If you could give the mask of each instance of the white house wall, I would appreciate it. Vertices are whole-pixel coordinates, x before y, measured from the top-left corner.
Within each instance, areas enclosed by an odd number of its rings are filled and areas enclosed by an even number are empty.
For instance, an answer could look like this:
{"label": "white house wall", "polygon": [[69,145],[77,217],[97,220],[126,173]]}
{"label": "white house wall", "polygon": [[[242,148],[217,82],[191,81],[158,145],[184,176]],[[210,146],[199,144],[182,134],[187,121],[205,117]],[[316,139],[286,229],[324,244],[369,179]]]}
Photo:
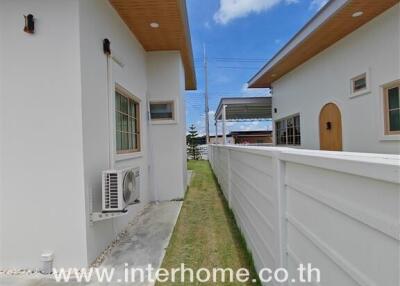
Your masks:
{"label": "white house wall", "polygon": [[[398,4],[307,62],[273,84],[273,107],[277,109],[277,113],[272,114],[275,120],[294,114],[300,113],[301,119],[301,139],[303,148],[314,149],[319,149],[319,112],[326,103],[333,102],[337,104],[342,114],[343,150],[348,151],[383,153],[400,153],[399,135],[395,141],[383,136],[384,126],[382,119],[382,102],[381,85],[400,78],[400,9]],[[370,92],[350,99],[350,79],[365,72],[370,72]]]}
{"label": "white house wall", "polygon": [[[86,215],[84,210],[82,140],[81,80],[79,61],[79,5],[77,0],[64,1],[26,0],[0,0],[0,24],[1,36],[0,71],[1,87],[0,91],[1,153],[0,220],[1,238],[0,268],[36,268],[40,266],[40,256],[43,252],[54,251],[56,266],[61,260],[64,266],[81,266],[86,259],[85,219]],[[24,24],[23,15],[33,14],[36,19],[36,32],[32,35],[23,32]]]}
{"label": "white house wall", "polygon": [[153,168],[155,178],[154,185],[157,200],[167,200],[183,198],[186,184],[186,146],[185,137],[186,133],[185,122],[184,83],[183,69],[180,54],[177,52],[149,52],[147,57],[148,63],[148,95],[149,101],[169,101],[173,100],[175,103],[176,117],[175,122],[166,123],[152,122],[150,127]]}
{"label": "white house wall", "polygon": [[[107,0],[81,0],[57,1],[35,0],[6,1],[0,1],[0,128],[1,132],[0,189],[0,268],[40,268],[40,255],[44,252],[54,252],[54,267],[86,267],[95,259],[127,224],[151,201],[183,198],[186,179],[184,79],[183,68],[179,52],[157,52],[147,53]],[[111,168],[118,169],[126,167],[141,167],[141,190],[140,203],[128,207],[128,213],[121,217],[94,223],[90,223],[90,212],[101,211],[101,171]],[[114,88],[117,83],[140,101],[141,152],[130,155],[116,155],[114,144]],[[173,124],[152,126],[153,145],[149,138],[148,97],[155,99],[171,99],[176,101],[177,121]],[[119,63],[110,59],[107,77],[107,58],[102,51],[102,42],[106,37],[111,41],[112,55],[118,58]],[[23,32],[25,15],[30,13],[35,16],[36,33],[32,35]],[[154,168],[150,168],[150,157]]]}
{"label": "white house wall", "polygon": [[[141,203],[128,207],[128,215],[115,219],[90,224],[88,219],[86,220],[87,226],[88,263],[92,262],[101,251],[114,239],[116,235],[150,200],[147,179],[148,164],[147,159],[148,146],[147,133],[147,108],[146,91],[147,87],[146,70],[146,54],[142,47],[107,0],[89,0],[80,2],[80,20],[82,83],[83,122],[86,210],[87,216],[92,211],[101,211],[101,172],[112,167],[116,169],[127,167],[140,167],[141,175]],[[114,110],[112,105],[109,110],[108,101],[109,95],[114,102],[114,86],[118,84],[135,96],[140,99],[141,149],[140,153],[129,156],[117,156],[114,147],[111,151],[113,160],[109,163],[110,139],[114,141],[115,133],[113,121],[109,123],[108,112],[114,119]],[[102,41],[106,38],[110,39],[112,54],[118,57],[122,63],[122,67],[112,60],[110,62],[111,66],[110,81],[112,92],[108,92],[107,71],[107,60],[102,48]]]}

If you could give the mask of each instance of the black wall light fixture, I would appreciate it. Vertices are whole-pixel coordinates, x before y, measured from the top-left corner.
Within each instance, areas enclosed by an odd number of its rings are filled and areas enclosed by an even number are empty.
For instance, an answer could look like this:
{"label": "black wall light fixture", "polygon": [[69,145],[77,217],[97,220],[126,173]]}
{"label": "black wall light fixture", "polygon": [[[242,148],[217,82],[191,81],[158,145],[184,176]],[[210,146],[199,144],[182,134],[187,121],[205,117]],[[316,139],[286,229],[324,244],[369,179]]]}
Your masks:
{"label": "black wall light fixture", "polygon": [[109,39],[105,38],[103,41],[103,52],[107,55],[111,55],[111,52],[110,43]]}
{"label": "black wall light fixture", "polygon": [[29,15],[24,15],[25,21],[24,33],[25,32],[30,34],[34,34],[35,30],[35,25],[34,16],[31,14],[27,14]]}

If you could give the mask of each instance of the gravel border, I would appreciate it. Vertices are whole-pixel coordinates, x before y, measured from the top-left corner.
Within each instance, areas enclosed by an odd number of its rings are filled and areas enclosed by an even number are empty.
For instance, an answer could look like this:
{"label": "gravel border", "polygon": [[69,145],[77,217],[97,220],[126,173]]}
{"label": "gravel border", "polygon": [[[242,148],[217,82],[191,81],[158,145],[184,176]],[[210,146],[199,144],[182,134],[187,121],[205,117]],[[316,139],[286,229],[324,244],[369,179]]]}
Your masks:
{"label": "gravel border", "polygon": [[[139,219],[155,202],[151,202],[144,206],[142,210],[138,212],[136,216],[128,224],[124,229],[117,234],[117,236],[95,260],[90,264],[89,268],[96,268],[100,267],[107,257],[110,255],[114,248],[120,244],[121,240],[127,237],[129,233],[129,229],[136,224]],[[0,269],[0,276],[37,276],[37,278],[46,278],[53,277],[52,273],[48,275],[41,273],[39,269]]]}

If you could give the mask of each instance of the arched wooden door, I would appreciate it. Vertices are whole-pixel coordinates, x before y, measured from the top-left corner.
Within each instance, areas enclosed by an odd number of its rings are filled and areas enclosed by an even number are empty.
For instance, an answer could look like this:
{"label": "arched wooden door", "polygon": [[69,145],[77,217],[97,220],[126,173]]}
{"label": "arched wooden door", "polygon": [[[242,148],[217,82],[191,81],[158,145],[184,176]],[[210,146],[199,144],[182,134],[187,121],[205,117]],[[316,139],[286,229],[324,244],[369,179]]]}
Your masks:
{"label": "arched wooden door", "polygon": [[338,151],[342,151],[342,130],[341,113],[339,109],[336,104],[332,103],[328,103],[321,109],[319,118],[320,148],[321,150]]}

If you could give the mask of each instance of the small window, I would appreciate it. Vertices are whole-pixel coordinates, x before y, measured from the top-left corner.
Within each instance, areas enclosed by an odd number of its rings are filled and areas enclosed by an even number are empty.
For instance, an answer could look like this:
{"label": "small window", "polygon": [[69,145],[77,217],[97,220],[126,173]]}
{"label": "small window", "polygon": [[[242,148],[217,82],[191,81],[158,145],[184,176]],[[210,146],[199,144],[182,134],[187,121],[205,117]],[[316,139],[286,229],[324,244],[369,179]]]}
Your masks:
{"label": "small window", "polygon": [[140,114],[139,103],[133,99],[133,97],[124,92],[118,90],[115,93],[115,110],[116,132],[116,149],[118,154],[131,153],[140,151],[140,126],[139,122]]}
{"label": "small window", "polygon": [[300,145],[301,143],[300,124],[300,115],[296,115],[278,121],[277,120],[275,124],[276,136],[276,141],[277,145]]}
{"label": "small window", "polygon": [[353,92],[355,93],[362,90],[366,89],[367,85],[366,78],[366,74],[364,74],[354,79],[353,80]]}
{"label": "small window", "polygon": [[400,134],[400,81],[390,86],[387,86],[384,90],[384,100],[385,130],[385,134],[387,135]]}
{"label": "small window", "polygon": [[173,120],[175,119],[174,108],[174,103],[173,101],[169,101],[167,102],[151,102],[150,105],[150,111],[151,119],[154,120]]}
{"label": "small window", "polygon": [[351,79],[351,96],[355,96],[363,94],[368,92],[369,90],[368,81],[368,77],[367,73],[364,73]]}

